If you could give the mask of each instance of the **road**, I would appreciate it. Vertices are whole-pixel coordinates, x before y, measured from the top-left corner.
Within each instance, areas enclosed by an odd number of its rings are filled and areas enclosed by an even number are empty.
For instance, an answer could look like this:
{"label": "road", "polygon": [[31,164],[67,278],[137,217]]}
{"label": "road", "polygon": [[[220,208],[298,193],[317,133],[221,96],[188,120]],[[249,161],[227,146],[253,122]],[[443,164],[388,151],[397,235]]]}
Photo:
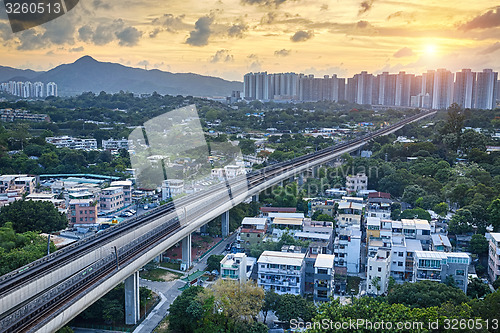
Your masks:
{"label": "road", "polygon": [[[135,329],[133,333],[148,333],[153,331],[168,313],[168,309],[178,295],[179,296],[182,292],[177,289],[185,285],[185,281],[178,280],[167,282],[157,282],[141,279],[140,280],[140,286],[143,286],[147,287],[156,293],[161,297],[160,303],[153,309],[145,320]],[[212,254],[220,254],[224,252],[227,245],[228,244],[235,241],[236,237],[236,233],[234,233],[219,244],[206,255],[200,261],[195,263],[189,271],[189,274],[199,270],[205,270],[208,257]]]}

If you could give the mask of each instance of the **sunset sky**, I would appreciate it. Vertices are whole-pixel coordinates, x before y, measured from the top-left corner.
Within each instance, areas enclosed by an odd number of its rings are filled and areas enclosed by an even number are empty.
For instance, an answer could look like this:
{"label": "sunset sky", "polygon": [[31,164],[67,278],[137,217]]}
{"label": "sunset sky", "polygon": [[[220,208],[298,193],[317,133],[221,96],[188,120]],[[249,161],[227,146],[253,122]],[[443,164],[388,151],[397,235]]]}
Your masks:
{"label": "sunset sky", "polygon": [[500,70],[500,5],[488,0],[393,0],[195,0],[80,0],[79,4],[67,14],[41,26],[13,34],[9,26],[4,6],[0,4],[0,65],[39,70],[46,70],[63,63],[72,62],[84,55],[89,55],[100,61],[118,62],[128,66],[154,68],[174,72],[192,72],[241,81],[243,74],[250,71],[293,72],[319,75],[334,74],[344,77],[365,70],[375,73],[383,71],[397,72],[403,70],[414,73],[442,67],[455,71],[463,68]]}

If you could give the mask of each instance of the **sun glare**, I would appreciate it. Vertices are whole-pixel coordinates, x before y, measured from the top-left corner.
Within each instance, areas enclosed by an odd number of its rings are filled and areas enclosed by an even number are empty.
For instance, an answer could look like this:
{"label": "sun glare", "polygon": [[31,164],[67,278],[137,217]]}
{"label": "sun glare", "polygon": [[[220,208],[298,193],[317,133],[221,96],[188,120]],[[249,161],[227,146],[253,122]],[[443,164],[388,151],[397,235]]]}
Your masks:
{"label": "sun glare", "polygon": [[425,48],[425,50],[426,54],[430,55],[434,55],[436,52],[436,46],[433,44],[428,44]]}

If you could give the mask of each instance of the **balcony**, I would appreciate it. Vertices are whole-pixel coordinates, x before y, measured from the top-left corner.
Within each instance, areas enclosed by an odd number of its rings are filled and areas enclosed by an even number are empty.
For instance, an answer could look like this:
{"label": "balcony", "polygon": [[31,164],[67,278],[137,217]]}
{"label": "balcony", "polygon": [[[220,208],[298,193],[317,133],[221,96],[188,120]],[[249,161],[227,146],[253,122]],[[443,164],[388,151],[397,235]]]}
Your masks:
{"label": "balcony", "polygon": [[417,274],[416,276],[417,280],[426,280],[441,281],[441,275],[436,273],[417,272]]}

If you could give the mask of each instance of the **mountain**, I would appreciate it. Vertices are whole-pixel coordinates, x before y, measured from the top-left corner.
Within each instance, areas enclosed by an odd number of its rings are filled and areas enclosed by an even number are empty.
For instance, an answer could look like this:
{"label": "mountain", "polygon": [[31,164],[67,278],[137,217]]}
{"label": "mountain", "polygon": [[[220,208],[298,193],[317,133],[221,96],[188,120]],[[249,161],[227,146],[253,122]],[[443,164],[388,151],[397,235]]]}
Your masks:
{"label": "mountain", "polygon": [[31,80],[35,77],[39,75],[41,73],[29,69],[25,70],[8,67],[2,66],[0,66],[0,82],[8,81],[12,79],[16,80],[17,81],[22,81]]}
{"label": "mountain", "polygon": [[[116,63],[100,62],[89,56],[84,56],[73,63],[60,65],[46,72],[42,72],[30,78],[31,81],[54,82],[58,84],[59,95],[74,95],[89,91],[96,93],[103,91],[110,93],[118,92],[122,90],[137,93],[151,93],[155,91],[161,94],[202,96],[206,97],[221,96],[229,96],[233,90],[242,90],[243,86],[242,82],[230,81],[219,78],[189,73],[174,73],[161,71],[156,69],[150,70],[129,67]],[[21,76],[21,72],[14,75]]]}

